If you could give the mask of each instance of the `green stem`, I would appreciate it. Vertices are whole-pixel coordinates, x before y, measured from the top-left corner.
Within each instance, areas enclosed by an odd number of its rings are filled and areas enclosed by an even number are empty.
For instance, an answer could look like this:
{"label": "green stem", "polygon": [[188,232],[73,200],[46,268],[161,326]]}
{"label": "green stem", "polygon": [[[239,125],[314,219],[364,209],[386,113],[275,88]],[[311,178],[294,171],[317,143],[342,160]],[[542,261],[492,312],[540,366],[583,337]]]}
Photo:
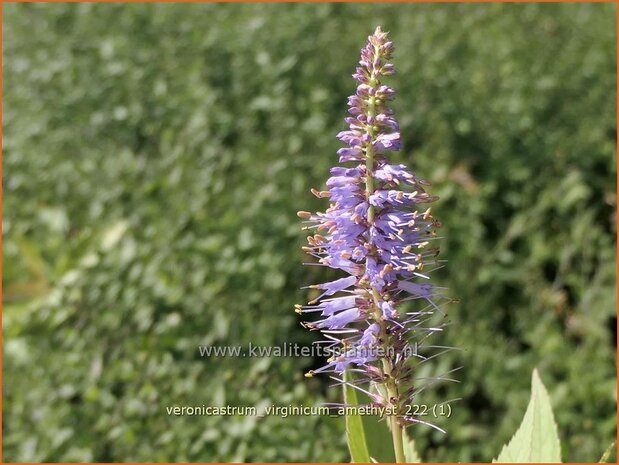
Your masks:
{"label": "green stem", "polygon": [[[403,443],[403,430],[398,421],[398,412],[395,413],[397,414],[389,416],[390,429],[391,429],[393,445],[395,454],[396,463],[405,463],[406,461],[404,454]],[[391,367],[389,361],[383,358],[383,371],[387,377],[386,387],[387,389],[387,396],[390,403],[392,399],[398,399],[399,397],[398,387],[391,374]],[[381,333],[384,329],[381,324]]]}
{"label": "green stem", "polygon": [[396,416],[392,416],[389,418],[395,455],[395,463],[406,463],[406,458],[404,453],[403,438],[403,428],[399,424]]}
{"label": "green stem", "polygon": [[[372,223],[374,219],[375,211],[373,206],[369,204],[369,199],[374,191],[374,186],[372,173],[374,169],[374,152],[371,143],[366,148],[366,196],[368,200],[368,208],[367,219],[368,223]],[[406,459],[404,455],[403,442],[403,431],[398,421],[397,412],[396,415],[389,416],[389,420],[395,456],[396,463],[405,463]],[[383,359],[383,371],[387,378],[386,386],[387,390],[388,402],[391,403],[391,399],[398,399],[399,395],[397,386],[391,375],[392,368],[388,360]],[[386,329],[378,303],[379,298],[378,293],[375,289],[371,289],[372,295],[375,302],[375,319],[380,327],[380,337],[386,344],[387,338]],[[375,102],[372,96],[368,110],[368,115],[375,116]],[[367,132],[373,137],[373,132],[371,129]]]}

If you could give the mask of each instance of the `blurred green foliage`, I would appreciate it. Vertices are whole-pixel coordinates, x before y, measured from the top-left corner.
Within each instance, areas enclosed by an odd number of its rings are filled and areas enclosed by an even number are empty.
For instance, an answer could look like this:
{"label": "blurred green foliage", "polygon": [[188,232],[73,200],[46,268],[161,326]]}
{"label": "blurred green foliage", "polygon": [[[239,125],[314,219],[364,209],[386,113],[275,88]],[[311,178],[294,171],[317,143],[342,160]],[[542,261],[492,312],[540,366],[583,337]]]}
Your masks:
{"label": "blurred green foliage", "polygon": [[615,116],[615,5],[611,4],[379,4],[4,4],[4,132],[3,301],[4,461],[348,461],[341,420],[322,417],[170,417],[166,405],[312,405],[342,396],[326,379],[305,380],[301,375],[319,359],[200,359],[197,345],[310,343],[316,337],[299,326],[291,307],[306,297],[299,287],[333,274],[300,265],[303,238],[295,211],[325,207],[307,191],[323,185],[335,155],[359,48],[378,23],[393,34],[398,74],[390,81],[400,94],[394,106],[403,131],[406,150],[397,157],[433,183],[431,192],[442,197],[433,209],[444,224],[443,256],[450,262],[435,278],[462,302],[449,308],[452,324],[438,342],[465,349],[439,359],[432,369],[438,373],[463,364],[458,383],[441,387],[421,400],[427,403],[457,397],[446,436],[422,426],[410,430],[425,461],[489,461],[518,426],[528,402],[530,371],[538,366],[551,397],[567,461],[596,461],[615,436],[615,211],[616,207]]}

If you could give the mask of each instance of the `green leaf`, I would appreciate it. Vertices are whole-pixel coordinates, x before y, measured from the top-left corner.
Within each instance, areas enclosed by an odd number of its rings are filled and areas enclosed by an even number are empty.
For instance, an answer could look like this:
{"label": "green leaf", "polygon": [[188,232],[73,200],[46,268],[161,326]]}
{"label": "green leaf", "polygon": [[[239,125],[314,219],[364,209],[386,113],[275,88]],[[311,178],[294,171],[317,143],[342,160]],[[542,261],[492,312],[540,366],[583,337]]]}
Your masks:
{"label": "green leaf", "polygon": [[[363,460],[356,460],[353,454],[353,445],[357,451],[365,449],[369,455],[370,461],[382,463],[395,463],[395,456],[391,433],[388,426],[388,422],[377,415],[347,415],[347,436],[353,462],[361,461]],[[345,393],[345,397],[346,404],[351,406],[355,405],[362,406],[369,405],[372,401],[367,395],[353,388],[346,386]],[[360,448],[356,443],[359,441],[358,437],[351,438],[350,435],[353,430],[354,425],[349,429],[349,422],[355,422],[359,419],[363,430],[364,448]],[[376,392],[381,387],[373,384],[370,388],[370,392]],[[346,373],[345,379],[348,381],[355,379],[351,373]]]}
{"label": "green leaf", "polygon": [[613,441],[606,450],[602,456],[599,462],[600,463],[607,463],[614,448],[615,448],[616,442],[617,441]]}
{"label": "green leaf", "polygon": [[414,440],[408,436],[406,430],[404,430],[403,435],[403,441],[405,458],[407,463],[421,463],[422,461],[419,455],[416,450]]}
{"label": "green leaf", "polygon": [[[392,436],[389,427],[389,422],[376,415],[365,415],[362,417],[366,433],[366,439],[371,458],[381,463],[395,463],[395,454],[393,446]],[[381,386],[373,383],[368,391],[377,393],[381,390]],[[359,398],[362,403],[370,403],[371,401],[367,395],[360,393]],[[383,398],[386,394],[382,393]]]}
{"label": "green leaf", "polygon": [[391,434],[389,430],[387,421],[378,416],[372,415],[363,415],[362,419],[366,433],[366,439],[367,445],[371,458],[381,463],[395,463],[395,456]]}
{"label": "green leaf", "polygon": [[[359,415],[346,415],[346,435],[352,463],[370,463],[370,456],[366,441],[365,431],[362,417]],[[353,388],[345,384],[344,387],[344,397],[346,406],[355,406],[359,404],[357,395],[357,391]],[[351,380],[349,372],[345,372],[344,377],[345,381]]]}
{"label": "green leaf", "polygon": [[554,419],[548,394],[539,376],[536,368],[532,375],[532,388],[530,401],[521,425],[508,444],[504,446],[498,458],[492,462],[499,463],[513,463],[517,462],[540,463],[561,463],[560,446],[556,424]]}

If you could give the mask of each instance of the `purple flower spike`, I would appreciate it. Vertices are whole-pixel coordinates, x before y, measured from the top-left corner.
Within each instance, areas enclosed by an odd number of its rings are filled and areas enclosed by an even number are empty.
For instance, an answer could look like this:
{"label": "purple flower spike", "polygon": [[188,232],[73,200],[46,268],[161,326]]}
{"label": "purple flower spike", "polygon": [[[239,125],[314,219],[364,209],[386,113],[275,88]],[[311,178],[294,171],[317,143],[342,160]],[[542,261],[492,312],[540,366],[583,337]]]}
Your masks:
{"label": "purple flower spike", "polygon": [[[296,305],[297,313],[321,317],[303,324],[308,328],[323,331],[334,344],[342,343],[341,349],[321,368],[306,375],[329,372],[339,377],[347,368],[361,374],[362,380],[379,384],[374,402],[396,409],[395,424],[402,426],[420,421],[405,414],[415,395],[424,386],[413,386],[415,367],[427,359],[417,353],[411,353],[410,347],[422,347],[428,335],[441,330],[443,324],[435,322],[434,315],[441,312],[440,305],[449,300],[429,280],[427,267],[438,268],[438,248],[431,246],[437,238],[436,229],[441,225],[431,216],[431,209],[424,205],[437,199],[425,193],[422,182],[402,164],[389,164],[384,153],[400,150],[402,143],[398,124],[386,103],[394,98],[394,90],[381,82],[384,77],[394,74],[394,66],[388,62],[393,52],[393,44],[379,27],[368,39],[353,77],[358,83],[355,93],[348,99],[349,115],[345,120],[349,127],[336,136],[346,145],[338,151],[339,161],[349,165],[332,168],[326,191],[311,190],[317,197],[330,199],[329,209],[320,213],[298,212],[312,233],[304,250],[317,259],[318,264],[345,272],[346,276],[327,283],[309,286],[321,294],[306,306]],[[356,388],[360,382],[349,383],[342,382]]]}

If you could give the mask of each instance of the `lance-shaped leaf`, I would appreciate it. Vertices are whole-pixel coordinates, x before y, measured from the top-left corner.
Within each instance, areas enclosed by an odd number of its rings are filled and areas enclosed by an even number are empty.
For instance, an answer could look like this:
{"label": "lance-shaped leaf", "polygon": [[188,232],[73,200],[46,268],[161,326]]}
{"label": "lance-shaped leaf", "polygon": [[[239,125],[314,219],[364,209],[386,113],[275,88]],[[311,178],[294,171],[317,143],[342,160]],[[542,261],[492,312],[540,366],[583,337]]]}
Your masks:
{"label": "lance-shaped leaf", "polygon": [[521,425],[508,444],[504,446],[498,458],[492,462],[499,463],[561,463],[560,445],[556,426],[548,394],[539,376],[537,369],[534,369],[532,377],[532,388],[530,401]]}
{"label": "lance-shaped leaf", "polygon": [[421,463],[422,461],[419,455],[416,450],[414,439],[410,438],[408,434],[405,429],[403,435],[404,451],[407,464],[408,463]]}
{"label": "lance-shaped leaf", "polygon": [[616,441],[613,441],[606,450],[602,456],[599,462],[600,463],[608,463],[608,462],[613,451],[614,449],[616,452]]}
{"label": "lance-shaped leaf", "polygon": [[[362,417],[359,415],[347,415],[345,416],[346,422],[346,433],[347,441],[351,456],[352,463],[368,463],[371,461],[369,451],[367,445],[365,431]],[[346,406],[356,406],[359,404],[356,389],[347,384],[344,384],[344,397]],[[344,372],[344,381],[350,381],[351,377],[350,373]]]}

